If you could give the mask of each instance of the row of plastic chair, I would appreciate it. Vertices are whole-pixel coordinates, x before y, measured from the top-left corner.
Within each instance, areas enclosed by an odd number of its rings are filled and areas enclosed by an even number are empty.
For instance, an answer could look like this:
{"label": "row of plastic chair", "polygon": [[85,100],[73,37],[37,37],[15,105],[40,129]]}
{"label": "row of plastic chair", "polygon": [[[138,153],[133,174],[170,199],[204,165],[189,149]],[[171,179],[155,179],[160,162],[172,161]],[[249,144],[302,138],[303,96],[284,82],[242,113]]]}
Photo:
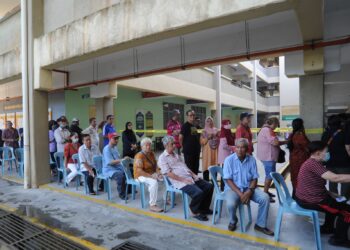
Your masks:
{"label": "row of plastic chair", "polygon": [[15,166],[18,174],[18,176],[23,178],[24,168],[24,155],[23,148],[18,148],[14,150],[12,147],[0,147],[0,154],[2,157],[0,158],[1,166],[1,173],[3,177],[5,173],[5,164],[8,163],[8,169],[11,176],[12,174],[13,165],[13,162]]}

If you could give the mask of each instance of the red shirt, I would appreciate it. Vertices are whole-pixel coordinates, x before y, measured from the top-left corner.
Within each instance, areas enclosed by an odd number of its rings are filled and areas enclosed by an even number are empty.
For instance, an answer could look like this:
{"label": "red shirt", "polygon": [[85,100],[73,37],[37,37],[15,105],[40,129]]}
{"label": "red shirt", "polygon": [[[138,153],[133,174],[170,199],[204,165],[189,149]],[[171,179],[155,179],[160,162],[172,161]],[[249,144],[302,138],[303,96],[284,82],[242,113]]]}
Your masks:
{"label": "red shirt", "polygon": [[252,140],[252,134],[250,128],[248,126],[246,127],[241,124],[240,123],[236,129],[235,137],[236,139],[243,138],[247,139],[249,143],[248,147],[248,151],[247,153],[251,156],[254,150]]}
{"label": "red shirt", "polygon": [[67,164],[71,163],[74,164],[74,162],[72,158],[73,155],[77,153],[78,153],[78,152],[80,145],[81,144],[77,143],[78,146],[77,149],[75,149],[72,143],[67,143],[64,148],[64,156],[67,160]]}
{"label": "red shirt", "polygon": [[315,160],[315,159],[310,158],[304,162],[300,170],[297,181],[296,195],[298,199],[299,199],[306,203],[317,204],[323,200],[328,197],[328,192],[325,186],[327,181],[321,177],[325,173],[328,171],[322,164],[321,162]]}
{"label": "red shirt", "polygon": [[179,139],[179,135],[173,135],[173,132],[176,130],[178,130],[179,133],[181,130],[181,125],[179,121],[170,120],[167,125],[167,135],[173,136],[174,138],[176,147],[178,148],[182,147],[180,145]]}

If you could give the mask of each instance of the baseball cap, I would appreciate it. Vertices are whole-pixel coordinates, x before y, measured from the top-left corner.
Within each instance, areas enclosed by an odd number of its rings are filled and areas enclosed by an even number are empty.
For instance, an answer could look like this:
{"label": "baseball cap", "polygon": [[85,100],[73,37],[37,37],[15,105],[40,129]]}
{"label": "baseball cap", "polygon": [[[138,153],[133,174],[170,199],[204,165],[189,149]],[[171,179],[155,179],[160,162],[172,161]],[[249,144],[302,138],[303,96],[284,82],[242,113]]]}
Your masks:
{"label": "baseball cap", "polygon": [[72,122],[78,122],[80,120],[78,118],[74,118],[73,117]]}
{"label": "baseball cap", "polygon": [[116,137],[119,138],[120,137],[118,133],[114,132],[108,134],[108,138],[109,140]]}
{"label": "baseball cap", "polygon": [[254,116],[253,115],[253,114],[246,112],[242,112],[240,115],[240,120],[242,120],[246,117]]}

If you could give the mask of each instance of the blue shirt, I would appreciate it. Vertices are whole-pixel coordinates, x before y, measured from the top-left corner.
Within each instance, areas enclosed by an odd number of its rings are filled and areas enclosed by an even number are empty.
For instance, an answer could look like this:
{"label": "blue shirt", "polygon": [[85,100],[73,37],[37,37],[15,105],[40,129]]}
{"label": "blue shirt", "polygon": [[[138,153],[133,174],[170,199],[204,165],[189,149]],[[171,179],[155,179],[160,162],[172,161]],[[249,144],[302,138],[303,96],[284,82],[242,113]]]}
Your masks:
{"label": "blue shirt", "polygon": [[121,163],[117,164],[111,164],[112,161],[116,160],[120,160],[120,156],[118,151],[117,146],[112,147],[109,145],[108,145],[104,147],[103,152],[103,164],[102,173],[107,176],[112,177],[114,173],[119,172],[121,171],[119,170],[123,167]]}
{"label": "blue shirt", "polygon": [[[110,133],[116,132],[115,128],[114,128],[113,124],[105,124],[105,126],[103,128],[103,136],[106,136]],[[104,146],[105,146],[109,144],[109,140],[108,138],[104,138]]]}
{"label": "blue shirt", "polygon": [[[229,179],[233,181],[234,183],[242,192],[249,188],[250,182],[255,179],[258,179],[259,177],[257,170],[257,167],[255,158],[249,155],[247,155],[243,162],[240,161],[236,153],[226,158],[224,163],[223,174],[223,180]],[[228,185],[225,185],[225,191],[231,189]]]}

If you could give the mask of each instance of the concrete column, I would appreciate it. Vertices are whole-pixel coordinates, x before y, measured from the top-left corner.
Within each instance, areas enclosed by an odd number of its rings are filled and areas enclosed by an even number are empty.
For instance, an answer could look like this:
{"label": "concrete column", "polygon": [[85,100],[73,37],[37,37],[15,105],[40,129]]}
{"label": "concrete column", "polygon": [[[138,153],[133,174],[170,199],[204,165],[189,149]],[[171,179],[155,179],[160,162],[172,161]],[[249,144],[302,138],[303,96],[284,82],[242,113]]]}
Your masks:
{"label": "concrete column", "polygon": [[96,119],[98,123],[99,123],[105,119],[106,117],[104,115],[104,98],[97,98],[95,99],[96,111]]}
{"label": "concrete column", "polygon": [[257,96],[258,95],[257,90],[257,76],[256,74],[257,60],[254,60],[253,63],[253,71],[251,77],[251,84],[252,92],[253,108],[252,112],[254,115],[252,118],[252,127],[255,128],[257,127],[257,120],[258,116],[257,107],[258,103]]}
{"label": "concrete column", "polygon": [[106,97],[104,98],[103,99],[103,105],[104,113],[103,111],[104,117],[105,120],[106,118],[106,116],[109,115],[114,115],[114,98],[110,97]]}
{"label": "concrete column", "polygon": [[216,125],[219,129],[221,126],[221,66],[219,65],[214,67],[214,84],[216,91],[216,103],[215,101],[216,107],[216,113],[215,117]]}
{"label": "concrete column", "polygon": [[[324,80],[323,75],[309,75],[300,77],[300,115],[304,122],[305,128],[324,128]],[[308,135],[309,139],[314,140],[319,140],[321,135]]]}
{"label": "concrete column", "polygon": [[[48,93],[43,91],[35,90],[34,81],[45,82],[45,84],[51,84],[51,72],[45,72],[45,74],[39,74],[39,79],[34,79],[34,71],[40,72],[41,70],[39,65],[34,65],[34,57],[39,55],[40,51],[34,51],[33,43],[33,39],[41,35],[43,31],[43,0],[27,0],[28,27],[28,89],[28,93],[22,93],[28,95],[26,98],[28,99],[29,115],[27,114],[26,118],[30,118],[24,122],[29,123],[29,142],[30,164],[27,162],[25,177],[26,188],[37,188],[43,184],[49,183],[50,179],[49,159],[48,138]],[[45,76],[45,78],[40,77],[41,76]]]}

